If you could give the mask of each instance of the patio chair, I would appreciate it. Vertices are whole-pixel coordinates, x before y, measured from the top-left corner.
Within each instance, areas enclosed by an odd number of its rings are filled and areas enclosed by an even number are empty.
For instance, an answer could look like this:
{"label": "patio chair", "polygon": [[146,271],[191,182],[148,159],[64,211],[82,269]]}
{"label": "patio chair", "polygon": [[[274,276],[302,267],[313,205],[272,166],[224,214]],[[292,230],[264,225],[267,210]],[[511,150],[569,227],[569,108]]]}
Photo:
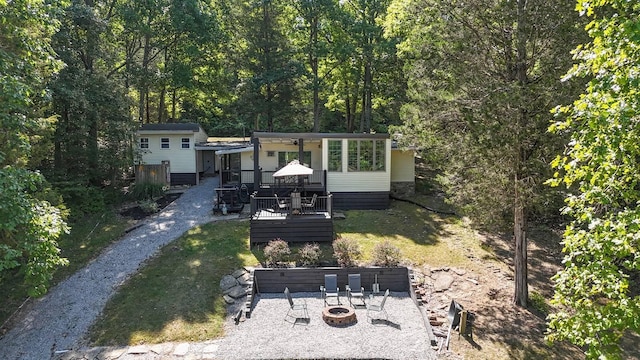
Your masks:
{"label": "patio chair", "polygon": [[[285,321],[290,322],[288,319],[293,317],[293,324],[295,325],[299,319],[303,319],[310,320],[305,299],[300,299],[294,302],[289,291],[288,287],[285,287],[284,293],[289,303],[289,309],[285,317]],[[302,316],[293,316],[290,312],[299,312]]]}
{"label": "patio chair", "polygon": [[324,276],[325,280],[325,285],[320,287],[321,295],[324,301],[325,306],[328,305],[327,298],[335,297],[338,305],[340,305],[339,294],[339,288],[337,285],[337,274],[327,274]]}
{"label": "patio chair", "polygon": [[303,209],[313,209],[315,208],[315,204],[318,196],[314,193],[312,198],[310,202],[303,202],[302,205]]}
{"label": "patio chair", "polygon": [[346,287],[347,296],[351,305],[351,306],[355,308],[353,301],[354,298],[357,299],[359,298],[363,304],[357,304],[366,306],[366,302],[364,300],[364,287],[361,286],[361,274],[348,274],[348,284]]}
{"label": "patio chair", "polygon": [[288,206],[287,202],[283,200],[281,201],[276,193],[275,195],[274,193],[275,201],[275,205],[276,203],[274,210],[286,210]]}
{"label": "patio chair", "polygon": [[386,320],[388,317],[388,315],[385,309],[384,310],[385,303],[389,294],[389,290],[388,288],[385,292],[385,293],[381,302],[377,304],[373,303],[373,296],[371,299],[366,305],[367,309],[367,317],[373,321],[373,317],[371,316],[374,312],[380,314],[384,313],[384,319]]}

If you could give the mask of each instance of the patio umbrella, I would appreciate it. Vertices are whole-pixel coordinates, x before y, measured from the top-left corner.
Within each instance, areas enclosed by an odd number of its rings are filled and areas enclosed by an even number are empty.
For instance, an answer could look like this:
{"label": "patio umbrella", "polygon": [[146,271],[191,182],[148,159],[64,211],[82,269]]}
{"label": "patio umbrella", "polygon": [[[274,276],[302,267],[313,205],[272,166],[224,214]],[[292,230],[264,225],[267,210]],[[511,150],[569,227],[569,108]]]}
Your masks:
{"label": "patio umbrella", "polygon": [[294,160],[283,167],[272,175],[274,177],[299,176],[313,174],[313,169],[310,168],[304,165],[300,164],[298,160]]}

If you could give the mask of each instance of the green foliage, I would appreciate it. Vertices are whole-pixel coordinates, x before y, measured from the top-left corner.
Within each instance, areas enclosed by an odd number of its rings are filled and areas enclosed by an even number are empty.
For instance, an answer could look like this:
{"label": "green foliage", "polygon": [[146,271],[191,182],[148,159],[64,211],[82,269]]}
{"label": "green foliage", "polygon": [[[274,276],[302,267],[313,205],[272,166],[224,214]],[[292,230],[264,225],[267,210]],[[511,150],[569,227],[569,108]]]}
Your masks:
{"label": "green foliage", "polygon": [[139,200],[145,200],[152,199],[160,197],[164,195],[165,189],[163,185],[158,183],[148,182],[140,182],[134,184],[130,192],[133,198]]}
{"label": "green foliage", "polygon": [[558,306],[561,310],[549,316],[550,341],[567,340],[586,349],[587,358],[620,358],[619,340],[627,330],[640,334],[640,286],[636,278],[640,272],[640,219],[638,182],[640,150],[638,143],[640,128],[637,123],[640,106],[637,75],[640,70],[640,41],[637,35],[640,16],[640,8],[636,2],[611,0],[598,2],[578,2],[577,9],[592,20],[586,27],[592,42],[577,47],[574,53],[579,62],[568,72],[566,79],[582,78],[590,80],[584,92],[572,105],[556,107],[557,121],[549,130],[570,136],[571,140],[563,155],[557,157],[552,164],[556,172],[550,183],[555,186],[565,185],[571,192],[566,198],[564,213],[572,218],[564,234],[564,269],[555,276],[555,293],[552,303]]}
{"label": "green foliage", "polygon": [[377,266],[392,267],[398,267],[402,260],[401,250],[396,246],[392,244],[389,240],[385,240],[376,244],[373,249],[372,260],[373,264]]}
{"label": "green foliage", "polygon": [[299,249],[298,254],[298,262],[300,266],[307,267],[314,267],[319,265],[320,257],[320,246],[316,243],[306,243],[303,247]]}
{"label": "green foliage", "polygon": [[145,199],[147,200],[142,200],[138,202],[139,207],[146,213],[151,214],[156,212],[160,209],[159,208],[158,204],[152,199]]}
{"label": "green foliage", "polygon": [[62,196],[66,204],[70,208],[72,218],[78,218],[90,214],[96,214],[104,212],[106,208],[104,196],[104,192],[100,189],[94,186],[78,182],[69,181],[65,182],[59,182],[55,183],[56,189]]}
{"label": "green foliage", "polygon": [[529,298],[530,306],[541,314],[545,316],[549,314],[550,308],[549,304],[547,302],[546,298],[541,294],[537,292],[533,291],[529,294]]}
{"label": "green foliage", "polygon": [[285,266],[291,253],[289,246],[287,242],[283,240],[278,238],[270,241],[264,248],[264,253],[266,261],[267,266],[278,267]]}
{"label": "green foliage", "polygon": [[338,263],[342,267],[353,267],[357,265],[357,261],[362,255],[359,243],[357,241],[347,238],[339,238],[333,241],[333,245],[334,257]]}

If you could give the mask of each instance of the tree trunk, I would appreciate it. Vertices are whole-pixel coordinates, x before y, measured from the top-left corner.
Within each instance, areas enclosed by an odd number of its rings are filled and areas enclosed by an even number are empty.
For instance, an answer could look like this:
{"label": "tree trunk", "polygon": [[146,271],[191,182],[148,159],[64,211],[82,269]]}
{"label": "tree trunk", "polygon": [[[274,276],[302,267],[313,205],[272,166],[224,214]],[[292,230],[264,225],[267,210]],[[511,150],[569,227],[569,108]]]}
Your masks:
{"label": "tree trunk", "polygon": [[[146,77],[150,53],[150,35],[145,33],[142,64],[143,74],[143,78],[140,82],[139,95],[139,119],[138,119],[140,123],[144,123],[145,115],[145,100],[147,96],[148,92],[147,82]],[[147,117],[147,122],[149,120]]]}
{"label": "tree trunk", "polygon": [[317,53],[318,49],[317,42],[318,44],[318,19],[316,14],[313,19],[311,26],[310,43],[311,43],[310,56],[310,64],[313,76],[313,124],[314,122],[313,132],[319,132],[320,126],[319,82],[318,69],[318,57]]}
{"label": "tree trunk", "polygon": [[[526,308],[528,301],[527,254],[526,221],[524,211],[524,207],[525,200],[520,188],[522,180],[520,174],[524,162],[522,144],[523,140],[520,134],[520,129],[525,126],[527,119],[527,110],[523,108],[524,104],[520,104],[520,110],[518,116],[516,127],[517,134],[516,139],[516,157],[514,185],[514,223],[515,257],[514,261],[515,273],[515,286],[514,303]],[[518,0],[517,17],[517,40],[516,48],[517,52],[516,75],[520,91],[524,92],[527,82],[527,64],[526,41],[526,0]]]}
{"label": "tree trunk", "polygon": [[528,299],[528,282],[527,259],[527,241],[525,229],[526,227],[526,222],[524,212],[524,208],[518,187],[519,187],[519,180],[516,175],[515,189],[516,187],[515,193],[516,195],[514,207],[514,228],[515,250],[514,268],[515,274],[515,287],[514,302],[515,304],[523,307],[527,307]]}

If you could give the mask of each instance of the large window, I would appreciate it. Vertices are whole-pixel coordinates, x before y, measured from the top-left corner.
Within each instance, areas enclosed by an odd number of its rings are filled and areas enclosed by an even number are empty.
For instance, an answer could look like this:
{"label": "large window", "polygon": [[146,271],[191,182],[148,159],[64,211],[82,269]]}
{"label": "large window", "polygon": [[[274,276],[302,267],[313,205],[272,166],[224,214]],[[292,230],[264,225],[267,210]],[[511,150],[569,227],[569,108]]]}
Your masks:
{"label": "large window", "polygon": [[386,148],[384,140],[348,140],[348,171],[385,171],[385,158]]}
{"label": "large window", "polygon": [[140,138],[140,148],[143,149],[148,149],[149,147],[149,138]]}
{"label": "large window", "polygon": [[169,149],[170,147],[170,142],[169,138],[161,138],[161,149]]}
{"label": "large window", "polygon": [[[295,159],[299,159],[299,153],[291,151],[289,152],[278,152],[278,167],[280,168],[286,165],[290,162]],[[307,165],[311,168],[311,151],[303,151],[303,158],[302,163]]]}
{"label": "large window", "polygon": [[329,171],[338,172],[342,172],[342,140],[328,140],[328,162],[329,160],[328,169]]}

